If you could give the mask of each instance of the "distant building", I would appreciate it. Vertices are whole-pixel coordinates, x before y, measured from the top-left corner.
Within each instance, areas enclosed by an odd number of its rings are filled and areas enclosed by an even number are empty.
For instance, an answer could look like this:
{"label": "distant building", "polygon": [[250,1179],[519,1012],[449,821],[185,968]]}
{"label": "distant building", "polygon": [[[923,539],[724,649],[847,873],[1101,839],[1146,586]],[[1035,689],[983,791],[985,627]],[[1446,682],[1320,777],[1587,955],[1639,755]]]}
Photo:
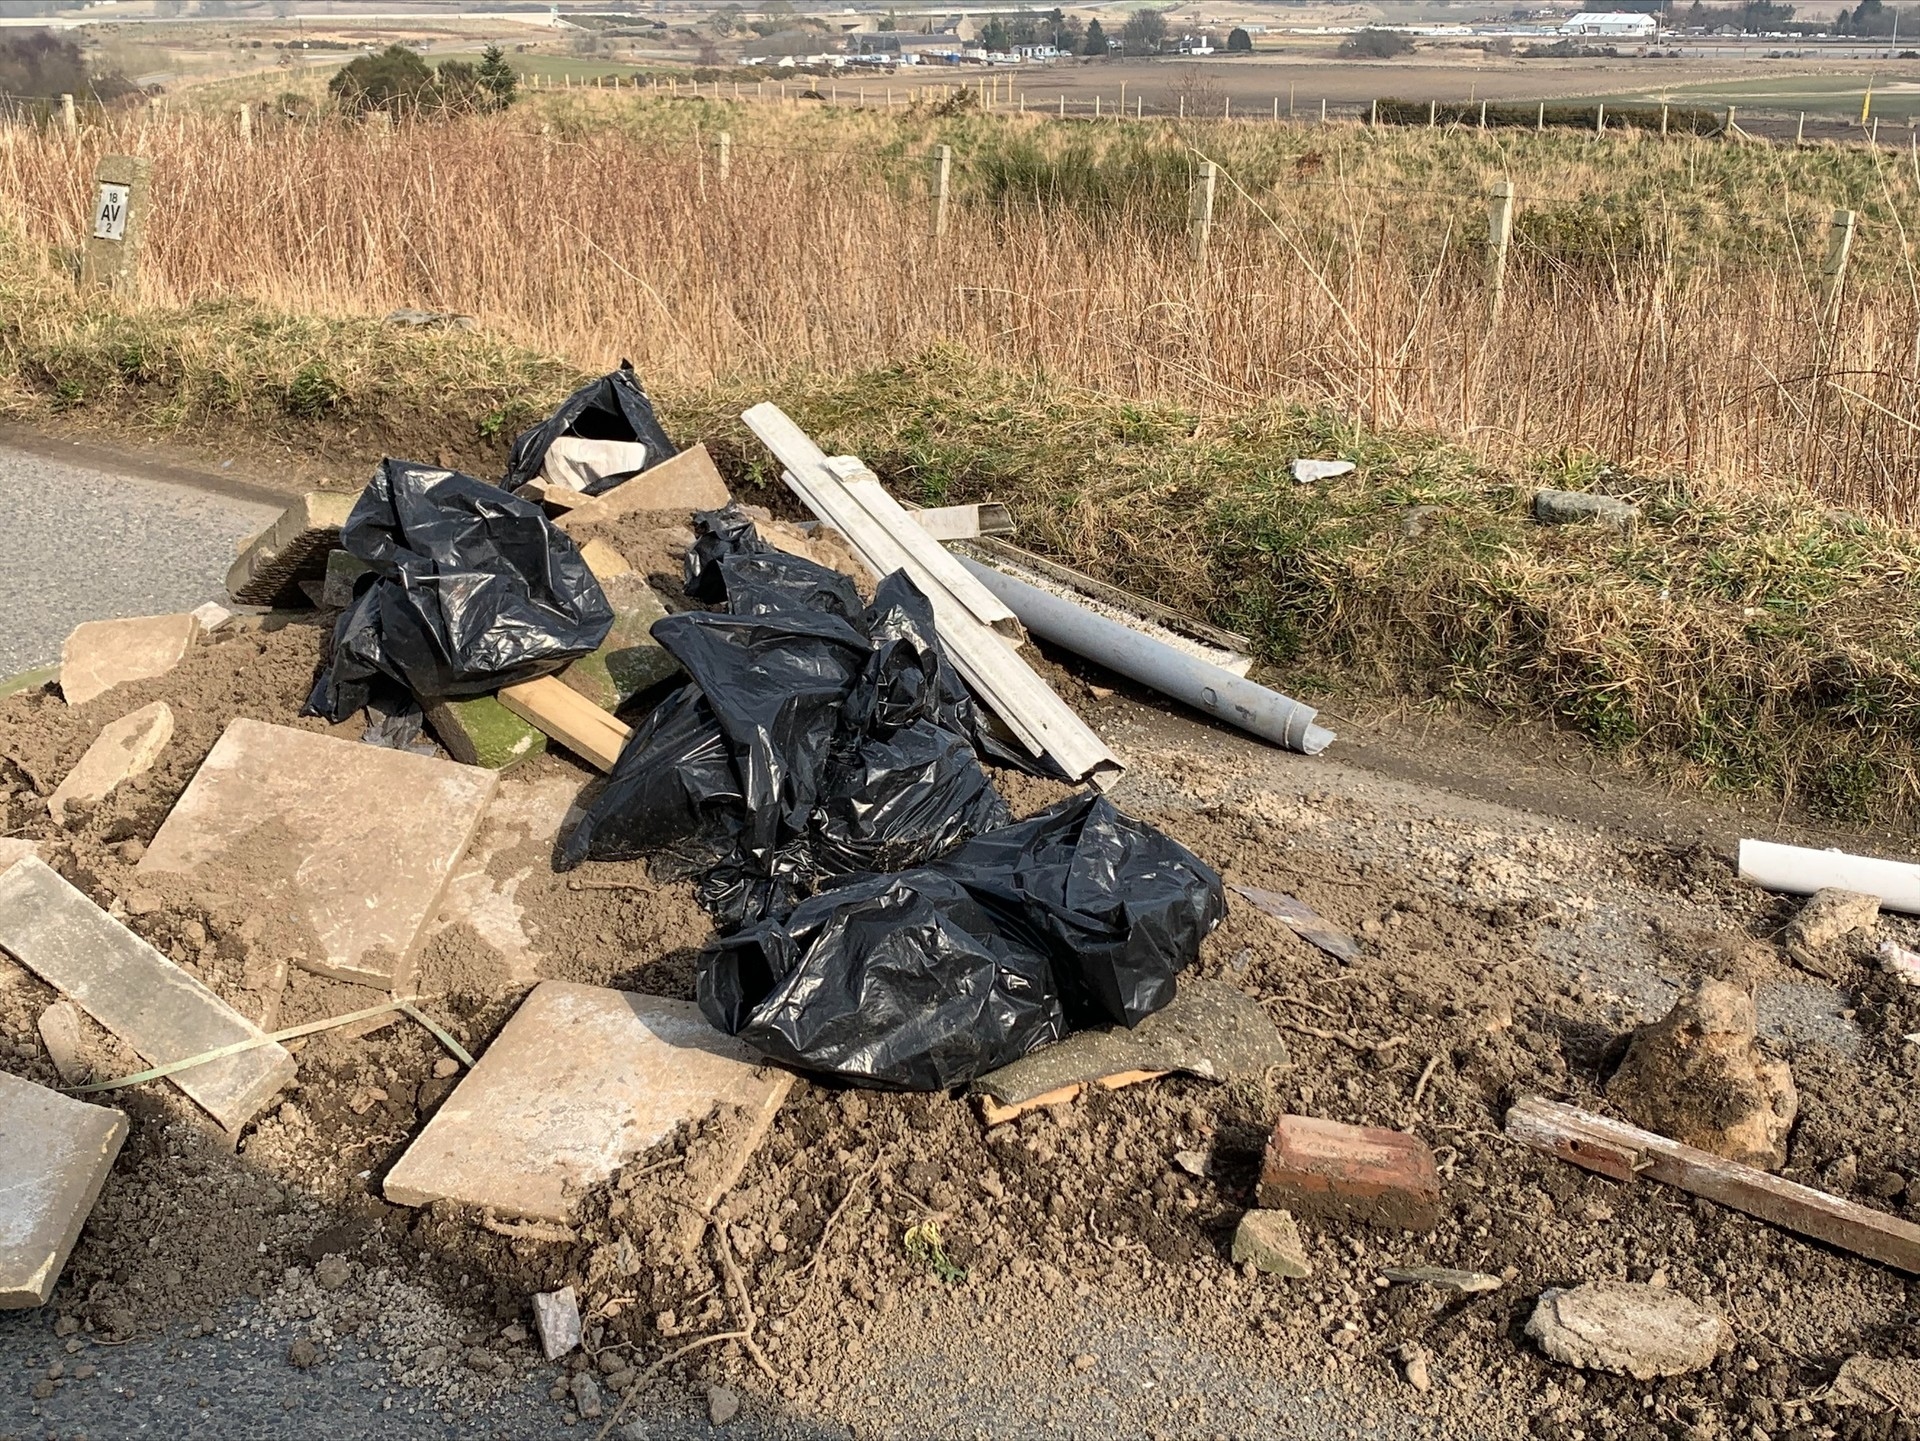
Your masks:
{"label": "distant building", "polygon": [[1610,38],[1651,39],[1657,35],[1658,25],[1654,15],[1644,13],[1616,12],[1582,12],[1574,15],[1561,26],[1559,33],[1570,36],[1597,36]]}

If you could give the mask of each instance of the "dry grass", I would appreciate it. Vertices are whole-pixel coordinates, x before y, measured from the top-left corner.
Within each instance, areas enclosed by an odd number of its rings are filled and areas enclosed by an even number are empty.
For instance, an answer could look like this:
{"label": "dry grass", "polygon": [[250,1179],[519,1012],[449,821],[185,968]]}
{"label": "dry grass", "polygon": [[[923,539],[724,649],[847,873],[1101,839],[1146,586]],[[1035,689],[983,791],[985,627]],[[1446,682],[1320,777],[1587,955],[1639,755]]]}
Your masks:
{"label": "dry grass", "polygon": [[[1559,449],[1597,453],[1632,470],[1812,489],[1826,499],[1905,516],[1915,509],[1920,312],[1905,239],[1914,215],[1915,178],[1894,160],[1647,139],[1258,127],[1059,126],[1038,119],[827,114],[816,108],[673,103],[628,96],[573,97],[391,136],[332,124],[276,128],[242,149],[226,117],[132,118],[88,132],[77,145],[28,129],[0,134],[0,205],[24,216],[28,239],[59,250],[79,243],[95,154],[125,149],[154,157],[158,198],[142,302],[171,308],[240,296],[291,314],[378,315],[399,306],[474,313],[490,335],[596,370],[625,355],[663,385],[858,369],[942,344],[1088,388],[1221,410],[1274,400],[1335,408],[1370,427],[1430,429],[1501,462]],[[1866,209],[1857,274],[1828,356],[1814,320],[1823,211],[1841,200]],[[1523,195],[1504,312],[1489,325],[1482,274],[1485,185],[1510,174]],[[1203,152],[1227,167],[1219,220],[1206,264],[1192,264],[1183,232],[1185,176]],[[922,155],[934,138],[956,145],[956,203],[944,243],[930,237]],[[718,183],[710,136],[724,124],[736,136],[730,184]]]}

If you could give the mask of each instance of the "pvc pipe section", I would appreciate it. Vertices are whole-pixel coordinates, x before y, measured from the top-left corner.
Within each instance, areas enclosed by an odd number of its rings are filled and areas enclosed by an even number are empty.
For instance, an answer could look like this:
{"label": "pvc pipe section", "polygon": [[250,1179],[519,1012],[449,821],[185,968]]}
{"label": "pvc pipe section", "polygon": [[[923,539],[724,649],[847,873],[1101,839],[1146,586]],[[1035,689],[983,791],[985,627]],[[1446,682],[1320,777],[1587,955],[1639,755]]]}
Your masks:
{"label": "pvc pipe section", "polygon": [[1905,862],[1859,856],[1835,850],[1818,850],[1743,838],[1739,845],[1738,865],[1740,877],[1771,891],[1807,895],[1829,887],[1877,896],[1885,908],[1920,916],[1920,866]]}
{"label": "pvc pipe section", "polygon": [[1287,748],[1310,755],[1319,754],[1337,737],[1315,723],[1315,709],[1187,654],[1077,604],[963,556],[958,559],[1036,635],[1239,728]]}

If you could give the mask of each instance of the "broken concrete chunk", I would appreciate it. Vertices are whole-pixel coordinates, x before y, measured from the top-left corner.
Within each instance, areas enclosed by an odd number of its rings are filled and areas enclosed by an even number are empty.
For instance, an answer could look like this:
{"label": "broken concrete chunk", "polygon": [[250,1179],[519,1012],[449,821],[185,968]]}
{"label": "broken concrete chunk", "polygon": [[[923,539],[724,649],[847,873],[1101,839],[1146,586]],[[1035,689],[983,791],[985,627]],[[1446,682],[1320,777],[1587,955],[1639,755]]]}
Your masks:
{"label": "broken concrete chunk", "polygon": [[633,569],[621,554],[605,541],[594,537],[579,547],[581,557],[597,580],[604,583],[616,576],[630,574]]}
{"label": "broken concrete chunk", "polygon": [[645,511],[687,511],[723,509],[732,498],[704,446],[696,445],[568,511],[554,523],[572,533],[587,525],[604,524],[626,514]]}
{"label": "broken concrete chunk", "polygon": [[1393,1284],[1424,1285],[1461,1295],[1480,1294],[1500,1289],[1502,1282],[1499,1277],[1476,1272],[1442,1267],[1419,1266],[1403,1268],[1385,1268],[1381,1274]]}
{"label": "broken concrete chunk", "polygon": [[106,798],[121,782],[150,770],[173,735],[174,715],[166,703],[156,701],[106,725],[47,801],[53,820],[65,824],[69,806],[77,803],[87,808]]}
{"label": "broken concrete chunk", "polygon": [[1599,494],[1543,489],[1535,494],[1533,504],[1534,518],[1547,525],[1595,523],[1625,534],[1632,532],[1639,522],[1639,510],[1632,504],[1614,497]]}
{"label": "broken concrete chunk", "polygon": [[573,1375],[570,1388],[576,1407],[581,1418],[589,1421],[598,1419],[603,1413],[603,1401],[597,1383],[589,1372],[581,1371]]}
{"label": "broken concrete chunk", "polygon": [[1858,958],[1846,956],[1842,942],[1856,944],[1863,955],[1870,947],[1880,911],[1880,902],[1877,896],[1834,888],[1817,890],[1804,904],[1788,926],[1783,940],[1788,954],[1801,967],[1827,979],[1842,979],[1847,961]]}
{"label": "broken concrete chunk", "polygon": [[1835,1378],[1828,1399],[1834,1405],[1866,1407],[1876,1411],[1894,1410],[1909,1418],[1920,1417],[1920,1362],[1908,1359],[1883,1359],[1859,1355],[1847,1359]]}
{"label": "broken concrete chunk", "polygon": [[1262,1272],[1293,1279],[1307,1278],[1313,1272],[1293,1216],[1285,1210],[1252,1210],[1243,1215],[1236,1228],[1231,1247],[1231,1258],[1236,1265],[1251,1261]]}
{"label": "broken concrete chunk", "polygon": [[345,609],[353,604],[355,582],[373,567],[344,549],[334,549],[328,552],[320,585],[319,603],[325,609]]}
{"label": "broken concrete chunk", "polygon": [[1346,475],[1355,471],[1355,465],[1352,461],[1303,458],[1292,461],[1291,472],[1296,483],[1306,484],[1318,482]]}
{"label": "broken concrete chunk", "polygon": [[[264,1033],[186,972],[109,916],[37,858],[28,858],[0,874],[0,947],[80,1006],[151,1065],[164,1065],[239,1041],[261,1038]],[[169,1079],[228,1130],[237,1132],[295,1076],[294,1058],[281,1046],[271,1042],[179,1072]]]}
{"label": "broken concrete chunk", "polygon": [[269,527],[247,542],[227,575],[227,589],[234,599],[251,604],[276,606],[299,605],[305,599],[299,582],[324,580],[327,553],[338,544],[339,533],[359,496],[352,492],[313,492],[303,496]]}
{"label": "broken concrete chunk", "polygon": [[534,1294],[533,1301],[536,1328],[547,1360],[554,1361],[567,1354],[580,1344],[582,1333],[582,1321],[574,1288],[569,1286],[555,1292]]}
{"label": "broken concrete chunk", "polygon": [[384,1195],[399,1205],[425,1205],[445,1198],[507,1216],[562,1222],[570,1218],[574,1199],[683,1123],[699,1122],[721,1105],[739,1106],[752,1120],[736,1132],[728,1162],[716,1168],[703,1210],[723,1195],[757,1148],[793,1081],[788,1073],[761,1068],[748,1048],[710,1026],[694,1003],[549,980],[533,991],[388,1175]]}
{"label": "broken concrete chunk", "polygon": [[1722,1313],[1666,1288],[1615,1281],[1596,1281],[1570,1289],[1544,1290],[1525,1330],[1548,1356],[1574,1367],[1628,1375],[1642,1381],[1691,1373],[1709,1366],[1732,1341],[1732,1331]]}
{"label": "broken concrete chunk", "polygon": [[217,602],[209,601],[197,607],[190,613],[198,623],[203,634],[212,634],[234,619],[234,612]]}
{"label": "broken concrete chunk", "polygon": [[63,646],[59,680],[62,694],[69,706],[82,705],[118,685],[166,674],[177,665],[199,633],[199,623],[190,613],[86,622],[73,629]]}
{"label": "broken concrete chunk", "polygon": [[977,1079],[972,1089],[1008,1107],[1019,1107],[1064,1089],[1122,1075],[1155,1075],[1176,1071],[1223,1083],[1264,1074],[1269,1068],[1288,1065],[1288,1048],[1259,1003],[1226,983],[1187,975],[1181,978],[1175,1000],[1130,1031],[1122,1028],[1077,1031],[1064,1040]]}
{"label": "broken concrete chunk", "polygon": [[[320,952],[296,958],[304,968],[332,977],[397,990],[407,988],[418,941],[498,782],[494,772],[239,717],[230,723],[138,863],[139,872],[218,873],[222,889],[239,888],[246,903],[289,908],[311,925]],[[263,830],[276,836],[271,848],[259,843]]]}
{"label": "broken concrete chunk", "polygon": [[541,478],[551,485],[582,493],[601,481],[613,479],[622,484],[645,466],[648,453],[646,445],[636,441],[596,440],[573,436],[560,436],[550,444],[542,463]]}
{"label": "broken concrete chunk", "polygon": [[78,1009],[72,1002],[63,1000],[46,1007],[37,1019],[36,1026],[50,1059],[64,1084],[71,1086],[83,1084],[90,1078],[92,1068],[87,1056],[87,1049]]}
{"label": "broken concrete chunk", "polygon": [[[1907,985],[1920,985],[1920,954],[1901,946],[1890,940],[1883,940],[1877,945],[1875,953],[1883,972],[1894,977]],[[0,865],[5,863],[0,857]]]}
{"label": "broken concrete chunk", "polygon": [[1678,998],[1667,1016],[1637,1032],[1625,1058],[1606,1088],[1608,1097],[1634,1123],[1684,1144],[1751,1165],[1772,1169],[1784,1165],[1788,1135],[1797,1112],[1797,1094],[1787,1062],[1768,1058],[1757,1044],[1754,1002],[1746,990],[1725,981],[1705,977]]}
{"label": "broken concrete chunk", "polygon": [[634,696],[680,672],[678,664],[651,635],[651,626],[668,613],[644,578],[631,572],[601,578],[603,591],[614,611],[615,620],[600,648],[568,665],[558,678],[605,711],[614,712]]}
{"label": "broken concrete chunk", "polygon": [[1429,1148],[1412,1134],[1376,1128],[1360,1127],[1303,1116],[1281,1116],[1269,1141],[1258,1189],[1260,1205],[1408,1230],[1431,1230],[1438,1223],[1440,1196],[1434,1158]]}
{"label": "broken concrete chunk", "polygon": [[0,1071],[0,1227],[0,1310],[42,1306],[48,1299],[129,1129],[126,1116],[119,1111],[84,1103]]}
{"label": "broken concrete chunk", "polygon": [[497,771],[503,771],[547,750],[548,739],[545,734],[507,709],[492,694],[473,697],[430,699],[424,705],[427,724],[453,761]]}

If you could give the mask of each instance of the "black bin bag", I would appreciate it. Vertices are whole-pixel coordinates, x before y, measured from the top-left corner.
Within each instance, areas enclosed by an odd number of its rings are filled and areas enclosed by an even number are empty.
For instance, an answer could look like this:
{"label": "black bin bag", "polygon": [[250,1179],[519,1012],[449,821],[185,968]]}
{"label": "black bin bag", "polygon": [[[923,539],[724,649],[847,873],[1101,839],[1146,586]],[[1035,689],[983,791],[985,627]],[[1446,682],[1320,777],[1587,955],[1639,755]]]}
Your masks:
{"label": "black bin bag", "polygon": [[572,540],[549,523],[540,507],[469,475],[390,458],[383,461],[342,527],[341,545],[375,572],[336,624],[332,657],[307,707],[338,722],[366,704],[375,687],[392,680],[420,697],[469,697],[552,673],[601,644],[612,626],[614,612]]}
{"label": "black bin bag", "polygon": [[[550,445],[561,437],[641,443],[647,448],[641,473],[679,453],[660,424],[649,399],[628,362],[622,360],[620,368],[574,391],[548,419],[518,435],[512,448],[503,487],[512,490],[540,474]],[[588,488],[588,494],[601,494],[630,478],[626,476],[605,477]]]}
{"label": "black bin bag", "polygon": [[697,990],[707,1019],[777,1061],[866,1086],[919,1091],[947,1090],[1063,1038],[1067,1030],[1044,956],[1024,941],[1004,935],[995,917],[952,877],[924,869],[850,880],[803,901],[782,921],[768,920],[710,944],[702,957]]}
{"label": "black bin bag", "polygon": [[1227,914],[1220,876],[1183,846],[1154,827],[1126,815],[1102,796],[1081,792],[1023,821],[975,836],[939,864],[1007,922],[1024,926],[1048,952],[1068,1019],[1075,1028],[1119,1024],[1130,1028],[1174,999],[1177,975],[1197,957],[1202,942]]}

